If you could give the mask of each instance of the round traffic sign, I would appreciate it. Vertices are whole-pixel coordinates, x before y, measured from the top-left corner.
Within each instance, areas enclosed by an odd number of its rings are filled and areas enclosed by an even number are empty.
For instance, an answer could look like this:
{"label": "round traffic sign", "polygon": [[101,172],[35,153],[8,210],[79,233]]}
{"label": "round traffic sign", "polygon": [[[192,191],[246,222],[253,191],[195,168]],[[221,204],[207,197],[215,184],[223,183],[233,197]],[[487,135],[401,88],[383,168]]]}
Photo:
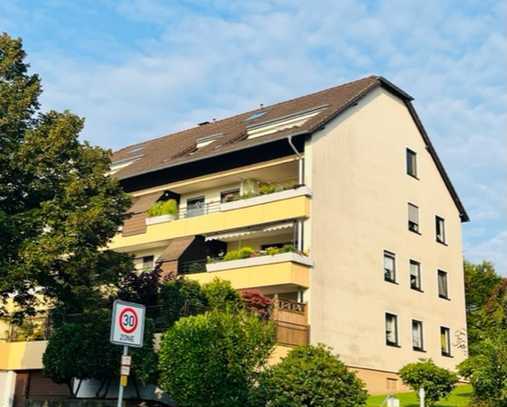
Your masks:
{"label": "round traffic sign", "polygon": [[138,323],[138,317],[137,313],[135,309],[130,307],[126,307],[121,310],[119,317],[119,325],[121,330],[125,333],[129,334],[136,330]]}

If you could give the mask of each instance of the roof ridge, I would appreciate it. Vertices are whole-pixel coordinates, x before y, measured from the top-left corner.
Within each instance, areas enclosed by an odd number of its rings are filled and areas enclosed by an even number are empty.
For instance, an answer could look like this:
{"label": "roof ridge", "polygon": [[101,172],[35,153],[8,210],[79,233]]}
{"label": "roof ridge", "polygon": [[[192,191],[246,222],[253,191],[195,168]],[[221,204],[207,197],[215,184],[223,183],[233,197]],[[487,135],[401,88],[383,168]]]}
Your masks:
{"label": "roof ridge", "polygon": [[[320,94],[342,87],[348,86],[367,79],[374,79],[379,80],[379,75],[369,75],[358,79],[343,83],[311,93],[278,102],[263,107],[263,109],[273,108],[287,103],[291,103],[298,100],[319,95]],[[191,127],[150,139],[137,143],[126,146],[118,150],[114,150],[113,153],[117,153],[133,147],[140,146],[144,144],[154,142],[173,136],[181,134],[200,128],[200,125]],[[217,120],[206,125],[207,126],[223,123],[223,122],[237,118],[252,113],[262,109],[258,108],[240,113],[234,114],[234,115]]]}

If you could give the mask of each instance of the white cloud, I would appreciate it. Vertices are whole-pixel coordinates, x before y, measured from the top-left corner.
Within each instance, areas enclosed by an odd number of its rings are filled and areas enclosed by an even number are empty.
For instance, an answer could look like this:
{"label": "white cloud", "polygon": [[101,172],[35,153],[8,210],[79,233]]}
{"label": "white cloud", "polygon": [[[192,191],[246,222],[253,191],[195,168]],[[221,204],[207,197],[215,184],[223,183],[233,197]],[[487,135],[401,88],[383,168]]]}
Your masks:
{"label": "white cloud", "polygon": [[491,261],[495,264],[497,272],[507,277],[507,231],[502,231],[496,235],[472,247],[468,248],[467,252],[468,254],[468,259],[476,262],[480,262],[483,260],[487,260]]}
{"label": "white cloud", "polygon": [[[322,0],[302,3],[285,0],[264,0],[233,2],[223,0],[177,3],[152,0],[117,1],[116,11],[122,20],[157,27],[156,35],[141,37],[128,44],[121,44],[108,33],[94,33],[86,43],[80,44],[85,50],[96,47],[95,54],[103,52],[104,59],[81,58],[77,52],[69,53],[67,44],[47,46],[31,54],[34,70],[41,72],[45,82],[44,107],[68,108],[87,118],[85,137],[101,145],[116,147],[161,135],[214,117],[219,118],[264,104],[297,96],[370,73],[383,74],[413,95],[424,123],[471,215],[473,223],[465,228],[465,239],[470,232],[465,255],[476,257],[481,253],[499,257],[488,248],[495,247],[507,228],[507,38],[503,25],[507,12],[507,6],[501,2],[486,2],[463,1],[458,8],[452,1],[430,0],[415,3],[399,0],[368,2]],[[18,19],[22,15],[26,26],[51,17],[46,13],[39,17],[17,7],[9,12]]]}

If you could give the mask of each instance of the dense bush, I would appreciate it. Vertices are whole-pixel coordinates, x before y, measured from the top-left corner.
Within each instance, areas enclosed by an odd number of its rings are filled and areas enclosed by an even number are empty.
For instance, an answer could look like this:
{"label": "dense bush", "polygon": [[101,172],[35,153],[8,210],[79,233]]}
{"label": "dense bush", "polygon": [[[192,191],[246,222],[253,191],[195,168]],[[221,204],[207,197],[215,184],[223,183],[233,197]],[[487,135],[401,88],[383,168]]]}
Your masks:
{"label": "dense bush", "polygon": [[179,407],[235,407],[247,404],[257,372],[264,364],[274,345],[274,329],[272,325],[245,311],[235,312],[214,311],[204,314],[180,319],[163,336],[160,352],[160,375],[159,386],[176,401]]}
{"label": "dense bush", "polygon": [[507,407],[507,332],[504,330],[499,330],[496,334],[482,341],[479,353],[471,357],[462,363],[459,367],[460,374],[470,380],[474,390],[474,397],[476,404],[486,407]]}
{"label": "dense bush", "polygon": [[314,346],[309,345],[296,348],[289,353],[280,363],[266,370],[260,375],[259,384],[254,396],[255,405],[274,407],[304,407],[308,406],[331,407],[349,407],[365,405],[367,394],[361,381],[335,356],[331,353],[329,348],[322,345]]}
{"label": "dense bush", "polygon": [[221,280],[216,277],[213,281],[202,286],[202,290],[207,300],[208,305],[210,309],[225,311],[229,309],[234,310],[238,310],[244,307],[243,301],[238,291],[234,289],[229,281]]}
{"label": "dense bush", "polygon": [[252,248],[248,246],[245,246],[241,248],[236,250],[231,250],[226,253],[223,259],[224,261],[242,259],[251,257],[255,252],[256,251]]}
{"label": "dense bush", "polygon": [[245,308],[249,311],[255,313],[262,319],[266,320],[270,318],[271,312],[272,300],[264,295],[258,290],[252,289],[242,290],[240,295]]}
{"label": "dense bush", "polygon": [[178,212],[178,206],[177,201],[173,199],[168,199],[170,200],[156,202],[151,206],[147,212],[148,216],[151,217],[166,215],[176,215]]}
{"label": "dense bush", "polygon": [[159,294],[161,310],[159,317],[159,322],[162,326],[169,327],[173,325],[180,317],[194,315],[204,312],[208,309],[208,302],[207,298],[198,282],[181,278],[177,278],[179,279],[166,281],[161,285]]}
{"label": "dense bush", "polygon": [[412,388],[417,393],[422,386],[425,391],[425,395],[426,403],[428,407],[434,406],[437,401],[448,396],[454,388],[458,380],[457,375],[444,368],[436,366],[432,360],[422,360],[416,363],[408,364],[401,369],[399,373],[404,383]]}
{"label": "dense bush", "polygon": [[[119,375],[121,347],[110,343],[109,338],[111,316],[109,310],[104,310],[77,316],[70,321],[61,323],[54,331],[51,336],[43,357],[44,374],[57,383],[66,384],[73,397],[77,395],[82,380],[95,379],[100,383],[96,393],[96,397],[105,397],[108,388],[114,377]],[[145,326],[144,344],[143,348],[129,350],[133,359],[131,376],[133,380],[142,384],[156,383],[158,356],[154,351],[153,344],[153,322],[147,318]]]}

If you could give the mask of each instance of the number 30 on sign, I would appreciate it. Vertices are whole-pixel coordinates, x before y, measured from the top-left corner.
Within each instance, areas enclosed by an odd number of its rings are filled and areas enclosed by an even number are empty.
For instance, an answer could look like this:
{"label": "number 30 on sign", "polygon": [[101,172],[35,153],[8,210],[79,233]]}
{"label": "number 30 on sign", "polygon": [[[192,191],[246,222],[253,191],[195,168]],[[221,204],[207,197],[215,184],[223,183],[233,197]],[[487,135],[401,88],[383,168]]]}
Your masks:
{"label": "number 30 on sign", "polygon": [[120,345],[125,345],[133,347],[143,347],[145,308],[143,305],[117,300],[113,303],[113,309],[111,329],[111,342]]}

